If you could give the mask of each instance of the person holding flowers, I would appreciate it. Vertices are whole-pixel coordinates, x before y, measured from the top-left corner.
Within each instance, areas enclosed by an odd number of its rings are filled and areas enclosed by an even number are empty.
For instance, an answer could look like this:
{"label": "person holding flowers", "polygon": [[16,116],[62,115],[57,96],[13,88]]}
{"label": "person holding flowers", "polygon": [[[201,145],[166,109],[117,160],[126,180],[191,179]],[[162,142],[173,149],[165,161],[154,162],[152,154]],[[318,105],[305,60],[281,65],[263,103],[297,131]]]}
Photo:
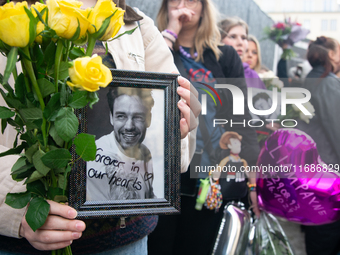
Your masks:
{"label": "person holding flowers", "polygon": [[[157,216],[141,216],[125,218],[125,225],[120,219],[90,220],[74,220],[76,212],[73,208],[58,202],[65,202],[65,188],[72,159],[68,149],[74,143],[76,152],[86,161],[93,160],[94,137],[86,134],[77,135],[79,122],[73,111],[95,103],[98,99],[95,92],[101,87],[105,87],[112,79],[110,70],[101,62],[111,63],[113,67],[121,69],[162,72],[177,72],[172,56],[161,35],[150,18],[126,5],[124,1],[116,1],[119,6],[109,0],[102,0],[85,3],[92,8],[82,9],[82,3],[78,1],[48,0],[45,6],[39,3],[32,5],[30,10],[26,2],[10,3],[0,7],[0,51],[7,56],[7,63],[1,83],[8,92],[0,91],[10,108],[1,108],[2,127],[8,123],[20,130],[22,143],[15,142],[15,152],[10,150],[1,155],[23,153],[18,160],[16,156],[1,158],[0,184],[0,254],[44,254],[52,249],[52,254],[119,254],[147,254],[146,237],[157,225]],[[195,143],[196,118],[201,108],[197,98],[197,93],[188,80],[178,77],[178,93],[183,99],[177,103],[182,115],[180,122],[182,144],[181,148],[182,170],[186,170],[192,156]],[[98,39],[108,50],[110,56],[92,56],[93,52],[101,53],[103,47],[96,49]],[[19,55],[24,72],[18,74],[15,67]],[[8,80],[11,72],[15,80],[15,91],[10,86]],[[83,148],[78,141],[84,139],[92,148]],[[136,28],[131,35],[112,40],[118,34],[130,33]],[[87,42],[86,51],[76,46]],[[25,180],[25,184],[13,181],[12,177],[16,180]],[[63,193],[53,193],[56,189]],[[9,204],[17,209],[11,208],[5,202]],[[69,246],[72,242],[72,252]],[[46,188],[50,191],[47,195]]]}

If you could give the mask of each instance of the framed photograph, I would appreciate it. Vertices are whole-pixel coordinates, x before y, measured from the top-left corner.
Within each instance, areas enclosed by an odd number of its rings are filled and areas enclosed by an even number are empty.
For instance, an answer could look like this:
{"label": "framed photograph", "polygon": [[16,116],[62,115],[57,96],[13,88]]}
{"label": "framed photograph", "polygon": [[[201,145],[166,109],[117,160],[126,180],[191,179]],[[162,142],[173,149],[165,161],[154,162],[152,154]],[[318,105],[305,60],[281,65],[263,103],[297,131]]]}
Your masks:
{"label": "framed photograph", "polygon": [[69,204],[78,211],[78,218],[89,218],[104,217],[178,213],[180,209],[180,140],[180,129],[179,125],[180,115],[177,105],[179,98],[177,91],[177,75],[119,70],[111,70],[113,78],[112,82],[105,88],[98,90],[99,102],[94,105],[92,109],[88,107],[80,110],[77,114],[80,121],[80,132],[95,135],[97,149],[95,161],[86,162],[81,160],[75,164],[70,176],[70,185]]}

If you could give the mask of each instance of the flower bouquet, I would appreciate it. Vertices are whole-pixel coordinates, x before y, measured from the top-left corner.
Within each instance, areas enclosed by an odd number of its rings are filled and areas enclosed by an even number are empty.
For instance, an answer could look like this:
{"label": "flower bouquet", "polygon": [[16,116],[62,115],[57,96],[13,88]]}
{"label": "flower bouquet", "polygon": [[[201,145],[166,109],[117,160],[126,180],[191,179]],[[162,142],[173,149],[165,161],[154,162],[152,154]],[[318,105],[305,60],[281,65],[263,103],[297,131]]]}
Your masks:
{"label": "flower bouquet", "polygon": [[266,27],[264,31],[267,37],[265,37],[272,40],[276,43],[283,49],[283,53],[281,58],[288,59],[292,58],[295,54],[291,48],[295,43],[306,38],[307,34],[311,31],[302,27],[300,23],[296,22],[291,22],[290,18],[284,20],[284,22],[279,22],[270,27]]}
{"label": "flower bouquet", "polygon": [[274,86],[280,92],[284,85],[282,81],[271,71],[266,71],[268,72],[260,73],[258,74],[260,79],[262,80],[268,90],[273,90]]}
{"label": "flower bouquet", "polygon": [[[8,107],[0,107],[1,128],[2,133],[8,125],[13,126],[18,132],[12,148],[0,155],[20,154],[20,157],[13,166],[11,172],[12,178],[16,181],[24,181],[27,191],[23,193],[8,193],[5,202],[13,208],[23,208],[29,204],[25,219],[34,232],[44,224],[49,212],[49,205],[47,199],[63,203],[68,202],[68,177],[73,164],[81,158],[86,161],[94,160],[96,152],[95,137],[78,131],[79,122],[75,111],[88,105],[91,106],[98,101],[97,90],[108,85],[112,79],[111,71],[103,64],[100,56],[91,56],[96,40],[105,41],[115,39],[113,38],[124,24],[123,19],[124,11],[116,6],[111,0],[99,0],[94,8],[81,9],[82,3],[78,1],[47,0],[46,5],[38,2],[29,7],[26,2],[8,3],[0,8],[0,51],[7,59],[6,67],[3,75],[0,74],[0,92]],[[52,254],[72,254],[69,246],[62,250],[52,251]],[[11,73],[14,79],[14,84],[8,84]],[[80,47],[87,42],[87,49]],[[70,154],[71,148],[77,156]],[[132,33],[134,29],[124,33]]]}

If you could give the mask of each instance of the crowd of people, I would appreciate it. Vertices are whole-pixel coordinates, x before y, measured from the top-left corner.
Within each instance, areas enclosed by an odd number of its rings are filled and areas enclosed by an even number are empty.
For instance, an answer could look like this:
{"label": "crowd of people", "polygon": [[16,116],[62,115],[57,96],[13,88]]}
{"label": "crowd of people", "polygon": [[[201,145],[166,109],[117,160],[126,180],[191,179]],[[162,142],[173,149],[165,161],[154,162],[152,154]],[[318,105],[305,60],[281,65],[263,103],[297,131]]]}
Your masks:
{"label": "crowd of people", "polygon": [[[25,209],[13,209],[4,203],[7,192],[24,191],[24,186],[13,181],[10,175],[11,167],[18,158],[14,156],[0,158],[0,254],[8,255],[31,254],[48,254],[48,251],[65,247],[72,243],[73,254],[170,254],[187,254],[208,255],[212,252],[223,215],[223,208],[231,201],[242,201],[247,208],[251,208],[255,218],[261,217],[260,210],[257,205],[256,176],[254,172],[242,177],[229,177],[223,185],[234,185],[236,191],[231,194],[224,193],[222,206],[214,210],[204,207],[198,211],[195,206],[201,179],[209,178],[209,172],[200,172],[197,180],[188,177],[195,165],[205,166],[230,164],[237,165],[256,165],[260,147],[255,129],[249,126],[213,125],[213,119],[231,119],[235,122],[248,121],[252,119],[247,104],[247,88],[267,89],[265,84],[258,75],[269,70],[262,64],[260,43],[255,36],[249,34],[248,23],[237,17],[230,17],[218,21],[218,12],[212,0],[162,0],[155,27],[153,20],[137,9],[126,6],[125,1],[113,1],[126,10],[124,18],[126,26],[139,27],[131,36],[121,37],[121,40],[109,42],[108,55],[102,43],[96,44],[95,53],[111,59],[106,63],[117,69],[139,70],[153,72],[180,72],[178,94],[183,100],[177,103],[182,117],[180,121],[181,137],[181,168],[182,176],[181,213],[177,215],[155,216],[138,216],[126,218],[125,228],[120,228],[121,221],[115,218],[105,219],[76,220],[76,211],[69,206],[50,201],[50,213],[45,224],[34,233],[25,220]],[[321,158],[327,163],[340,163],[340,134],[337,123],[339,119],[335,117],[338,108],[340,92],[340,45],[336,40],[328,37],[321,36],[309,44],[307,59],[310,65],[303,63],[289,71],[293,86],[303,86],[311,92],[311,102],[315,109],[315,115],[309,124],[297,126],[316,141]],[[111,142],[125,150],[121,156],[129,160],[142,160],[141,169],[146,172],[153,172],[152,164],[146,168],[144,162],[151,161],[150,151],[142,143],[149,124],[146,120],[152,109],[139,110],[146,107],[142,99],[125,93],[117,95],[110,105],[114,130],[96,143],[108,151],[112,149]],[[306,251],[308,255],[320,254],[332,255],[337,253],[340,239],[340,221],[325,225],[302,227],[306,234]],[[203,86],[215,87],[220,79],[229,79],[245,96],[244,102],[245,110],[244,115],[238,116],[233,113],[233,95],[229,89],[216,89],[224,104],[218,105],[211,99],[207,99],[206,114],[202,115],[200,101],[204,93]],[[124,101],[134,112],[121,110],[127,117],[138,114],[138,120],[142,118],[143,126],[131,122],[135,127],[136,140],[121,134],[129,128],[114,115],[122,106],[116,102]],[[153,198],[152,179],[136,193],[124,193],[125,199],[140,198]],[[118,50],[122,44],[136,50],[143,60],[132,63],[124,61],[128,53]],[[110,199],[117,199],[121,194],[115,194],[117,187],[108,187]],[[90,184],[89,189],[102,189],[106,179],[102,179],[99,184]],[[94,6],[97,0],[84,0],[84,7]],[[222,183],[221,177],[216,179],[210,177],[212,182]],[[220,158],[216,158],[217,151],[222,151]],[[8,149],[1,145],[1,151]],[[4,64],[2,59],[1,65],[2,71]]]}

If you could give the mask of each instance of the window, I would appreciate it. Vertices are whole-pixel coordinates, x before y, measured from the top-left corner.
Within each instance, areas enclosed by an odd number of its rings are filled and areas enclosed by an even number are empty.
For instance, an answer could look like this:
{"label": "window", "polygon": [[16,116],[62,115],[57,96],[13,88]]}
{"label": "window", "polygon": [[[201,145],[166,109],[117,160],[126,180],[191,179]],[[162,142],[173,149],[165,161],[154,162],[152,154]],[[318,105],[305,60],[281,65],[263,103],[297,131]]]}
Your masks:
{"label": "window", "polygon": [[327,31],[328,29],[328,20],[323,20],[325,19],[321,20],[321,31]]}
{"label": "window", "polygon": [[335,19],[331,19],[330,24],[330,30],[332,31],[336,31],[337,29],[337,20]]}
{"label": "window", "polygon": [[310,30],[311,26],[310,22],[311,24],[310,20],[304,20],[302,24],[303,27]]}
{"label": "window", "polygon": [[323,0],[323,10],[328,12],[333,10],[333,0]]}
{"label": "window", "polygon": [[303,0],[303,11],[307,12],[311,12],[314,11],[314,1],[312,0]]}

